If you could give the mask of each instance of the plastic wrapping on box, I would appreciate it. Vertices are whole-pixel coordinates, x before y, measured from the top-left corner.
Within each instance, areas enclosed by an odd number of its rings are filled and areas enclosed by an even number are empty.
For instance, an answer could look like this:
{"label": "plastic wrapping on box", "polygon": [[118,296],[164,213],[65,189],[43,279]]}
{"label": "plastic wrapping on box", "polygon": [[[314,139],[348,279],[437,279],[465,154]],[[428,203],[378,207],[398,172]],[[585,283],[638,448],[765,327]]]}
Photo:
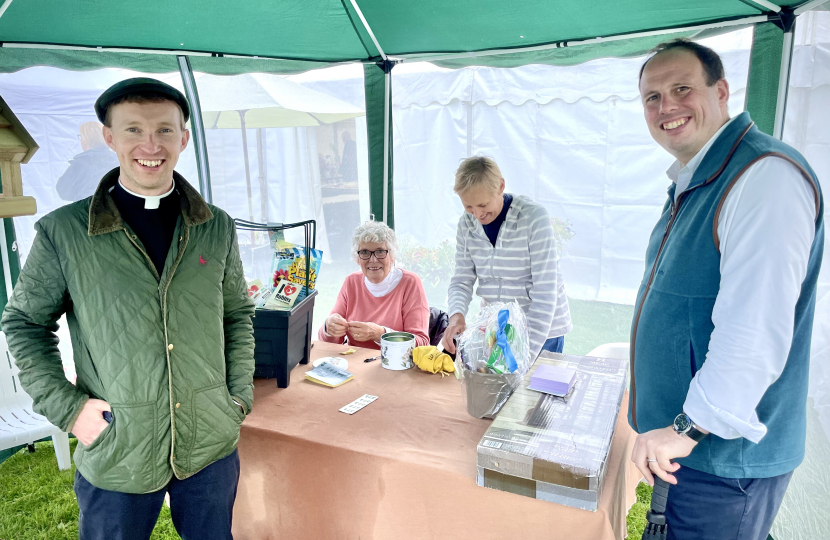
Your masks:
{"label": "plastic wrapping on box", "polygon": [[499,410],[518,386],[532,364],[528,343],[528,329],[525,315],[517,302],[505,303],[490,303],[467,322],[467,329],[459,338],[455,369],[461,381],[469,413],[476,418],[493,417]]}
{"label": "plastic wrapping on box", "polygon": [[[627,368],[626,360],[574,356],[543,352],[534,365],[525,375],[522,382],[500,411],[480,442],[477,450],[478,484],[589,510],[596,510],[600,495],[605,466],[625,387]],[[531,390],[526,387],[535,369],[541,364],[560,365],[577,369],[577,380],[571,393],[563,398]]]}

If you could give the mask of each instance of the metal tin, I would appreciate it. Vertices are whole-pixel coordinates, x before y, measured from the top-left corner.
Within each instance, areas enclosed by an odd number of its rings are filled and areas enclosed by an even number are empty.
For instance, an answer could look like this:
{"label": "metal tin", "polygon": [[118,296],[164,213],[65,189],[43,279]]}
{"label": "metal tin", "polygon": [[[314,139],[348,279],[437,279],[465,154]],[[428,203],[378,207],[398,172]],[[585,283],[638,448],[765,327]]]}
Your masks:
{"label": "metal tin", "polygon": [[382,335],[380,341],[382,366],[387,369],[394,370],[405,370],[413,367],[413,351],[415,347],[415,335],[405,332],[391,332]]}

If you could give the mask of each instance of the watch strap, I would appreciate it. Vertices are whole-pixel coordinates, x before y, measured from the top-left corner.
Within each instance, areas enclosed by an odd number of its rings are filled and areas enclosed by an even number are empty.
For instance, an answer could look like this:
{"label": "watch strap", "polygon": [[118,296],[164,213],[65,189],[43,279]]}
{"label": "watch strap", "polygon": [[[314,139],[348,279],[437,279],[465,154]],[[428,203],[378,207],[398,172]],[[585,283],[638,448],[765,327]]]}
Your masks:
{"label": "watch strap", "polygon": [[705,438],[707,434],[697,429],[697,428],[693,426],[684,434],[696,442],[701,442]]}

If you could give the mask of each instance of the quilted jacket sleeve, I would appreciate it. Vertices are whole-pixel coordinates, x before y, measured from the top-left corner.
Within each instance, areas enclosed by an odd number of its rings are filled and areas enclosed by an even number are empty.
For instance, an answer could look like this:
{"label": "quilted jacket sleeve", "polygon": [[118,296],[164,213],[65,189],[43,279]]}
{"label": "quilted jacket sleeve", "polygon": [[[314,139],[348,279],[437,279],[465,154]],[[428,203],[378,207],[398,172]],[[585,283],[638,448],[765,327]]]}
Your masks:
{"label": "quilted jacket sleeve", "polygon": [[254,348],[253,326],[251,319],[254,312],[254,305],[248,297],[235,227],[231,232],[232,236],[232,243],[226,258],[225,271],[223,282],[225,352],[228,392],[244,405],[246,415],[250,413],[253,400]]}
{"label": "quilted jacket sleeve", "polygon": [[8,343],[9,350],[20,372],[19,377],[22,387],[32,397],[34,411],[44,416],[54,425],[65,431],[69,431],[89,397],[78,389],[65,378],[55,333],[58,328],[57,321],[70,305],[66,283],[56,250],[49,237],[39,222],[35,226],[36,236],[31,250],[0,322]]}

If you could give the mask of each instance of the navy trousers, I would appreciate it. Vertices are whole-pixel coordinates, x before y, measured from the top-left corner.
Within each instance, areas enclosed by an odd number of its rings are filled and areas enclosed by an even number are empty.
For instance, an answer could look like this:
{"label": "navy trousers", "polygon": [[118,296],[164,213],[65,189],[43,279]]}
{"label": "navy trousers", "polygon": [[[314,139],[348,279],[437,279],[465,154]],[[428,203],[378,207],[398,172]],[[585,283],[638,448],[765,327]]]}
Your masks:
{"label": "navy trousers", "polygon": [[771,478],[751,479],[732,479],[719,477],[682,466],[675,474],[679,484],[670,486],[666,510],[668,529],[667,540],[766,540],[770,529],[778,510],[793,472]]}
{"label": "navy trousers", "polygon": [[543,345],[541,351],[546,351],[558,353],[562,353],[564,346],[564,336],[559,336],[561,337],[548,338]]}
{"label": "navy trousers", "polygon": [[173,478],[165,488],[149,494],[131,494],[105,490],[93,486],[76,471],[74,487],[80,511],[79,520],[79,540],[148,540],[154,528],[164,500],[165,493],[169,492],[172,521],[176,530],[183,540],[232,540],[231,526],[240,468],[238,454],[236,449],[232,454],[210,465],[191,477],[184,480]]}

